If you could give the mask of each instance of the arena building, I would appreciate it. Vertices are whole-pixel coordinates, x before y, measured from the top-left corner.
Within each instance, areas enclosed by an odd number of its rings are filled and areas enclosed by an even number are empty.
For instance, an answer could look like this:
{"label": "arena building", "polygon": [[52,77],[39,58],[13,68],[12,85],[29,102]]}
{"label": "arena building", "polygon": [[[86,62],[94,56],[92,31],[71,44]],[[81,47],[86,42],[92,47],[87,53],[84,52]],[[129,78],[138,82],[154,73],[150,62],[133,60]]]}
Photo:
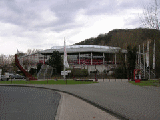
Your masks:
{"label": "arena building", "polygon": [[[124,55],[126,61],[126,56],[127,50],[123,50],[119,47],[104,46],[94,45],[69,45],[71,46],[66,46],[67,55],[68,61],[70,68],[77,68],[88,69],[89,74],[91,70],[92,71],[95,71],[95,67],[99,72],[103,72],[105,70],[109,71],[112,68],[117,66],[121,61],[117,58],[117,54],[118,54],[120,50]],[[28,70],[31,68],[36,68],[38,62],[39,63],[45,63],[49,58],[52,55],[53,51],[59,51],[63,59],[64,50],[64,46],[54,46],[50,49],[48,49],[41,51],[32,54],[19,57],[20,64],[27,70]]]}

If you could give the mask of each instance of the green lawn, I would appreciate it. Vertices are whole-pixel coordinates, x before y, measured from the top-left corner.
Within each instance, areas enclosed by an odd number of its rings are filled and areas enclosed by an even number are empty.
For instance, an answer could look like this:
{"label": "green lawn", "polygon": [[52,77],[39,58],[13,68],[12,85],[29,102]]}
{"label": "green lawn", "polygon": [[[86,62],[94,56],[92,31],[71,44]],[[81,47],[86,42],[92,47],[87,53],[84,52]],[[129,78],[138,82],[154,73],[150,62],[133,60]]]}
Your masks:
{"label": "green lawn", "polygon": [[[25,80],[15,81],[13,79],[12,83],[10,82],[12,81],[0,81],[0,84],[61,84],[66,84],[66,81],[62,80],[55,81],[53,80],[48,80],[48,83],[47,80],[43,81],[23,81]],[[97,83],[99,82],[85,81],[79,81],[67,80],[67,84],[86,84]]]}
{"label": "green lawn", "polygon": [[140,83],[135,83],[135,81],[129,81],[129,83],[131,83],[135,85],[144,86],[155,86],[159,87],[160,85],[159,86],[159,81],[157,80],[150,80],[146,81],[140,81]]}

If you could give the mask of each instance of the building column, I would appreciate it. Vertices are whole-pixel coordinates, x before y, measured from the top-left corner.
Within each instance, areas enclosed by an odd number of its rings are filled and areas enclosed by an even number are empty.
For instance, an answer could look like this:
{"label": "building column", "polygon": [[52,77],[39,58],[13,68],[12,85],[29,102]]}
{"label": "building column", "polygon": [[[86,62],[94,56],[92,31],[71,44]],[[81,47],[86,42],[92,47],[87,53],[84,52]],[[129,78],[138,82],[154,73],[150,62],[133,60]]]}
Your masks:
{"label": "building column", "polygon": [[80,52],[79,54],[79,65],[80,63]]}
{"label": "building column", "polygon": [[105,64],[105,56],[103,51],[103,64]]}
{"label": "building column", "polygon": [[45,55],[43,55],[43,60],[44,58],[43,64],[45,64]]}
{"label": "building column", "polygon": [[37,58],[38,62],[39,64],[40,62],[40,58],[39,60],[40,54],[39,52],[38,54],[38,60]]}
{"label": "building column", "polygon": [[127,61],[127,57],[125,52],[125,63]]}
{"label": "building column", "polygon": [[33,55],[31,55],[31,69],[32,67],[33,59]]}
{"label": "building column", "polygon": [[92,51],[91,53],[91,66],[92,64]]}

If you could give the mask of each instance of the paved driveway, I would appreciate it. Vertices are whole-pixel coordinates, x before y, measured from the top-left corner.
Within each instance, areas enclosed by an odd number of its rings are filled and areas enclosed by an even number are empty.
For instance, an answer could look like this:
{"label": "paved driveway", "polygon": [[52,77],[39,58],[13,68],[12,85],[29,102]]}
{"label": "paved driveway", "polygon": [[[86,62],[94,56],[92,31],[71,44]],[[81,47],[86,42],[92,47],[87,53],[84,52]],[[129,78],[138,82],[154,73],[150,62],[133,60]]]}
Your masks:
{"label": "paved driveway", "polygon": [[61,98],[60,94],[54,91],[42,89],[32,88],[16,87],[12,87],[6,86],[8,87],[2,86],[0,86],[0,120],[53,120],[55,117],[60,98]]}
{"label": "paved driveway", "polygon": [[43,87],[60,90],[61,91],[66,91],[73,94],[80,96],[80,97],[90,101],[91,102],[107,110],[110,110],[117,114],[119,114],[128,119],[139,120],[160,120],[160,88],[152,87],[143,87],[132,85],[125,81],[106,81],[104,82],[99,82],[98,84],[68,85],[27,85],[30,86]]}

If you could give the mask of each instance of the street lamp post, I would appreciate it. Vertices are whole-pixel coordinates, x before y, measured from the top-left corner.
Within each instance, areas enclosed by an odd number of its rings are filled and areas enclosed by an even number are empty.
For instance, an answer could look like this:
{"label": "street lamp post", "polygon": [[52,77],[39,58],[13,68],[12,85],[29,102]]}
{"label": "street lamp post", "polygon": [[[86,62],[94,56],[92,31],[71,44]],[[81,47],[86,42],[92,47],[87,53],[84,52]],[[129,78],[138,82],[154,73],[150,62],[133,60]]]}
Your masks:
{"label": "street lamp post", "polygon": [[96,63],[95,65],[95,81],[97,81],[97,77],[96,76],[97,72],[96,67]]}

